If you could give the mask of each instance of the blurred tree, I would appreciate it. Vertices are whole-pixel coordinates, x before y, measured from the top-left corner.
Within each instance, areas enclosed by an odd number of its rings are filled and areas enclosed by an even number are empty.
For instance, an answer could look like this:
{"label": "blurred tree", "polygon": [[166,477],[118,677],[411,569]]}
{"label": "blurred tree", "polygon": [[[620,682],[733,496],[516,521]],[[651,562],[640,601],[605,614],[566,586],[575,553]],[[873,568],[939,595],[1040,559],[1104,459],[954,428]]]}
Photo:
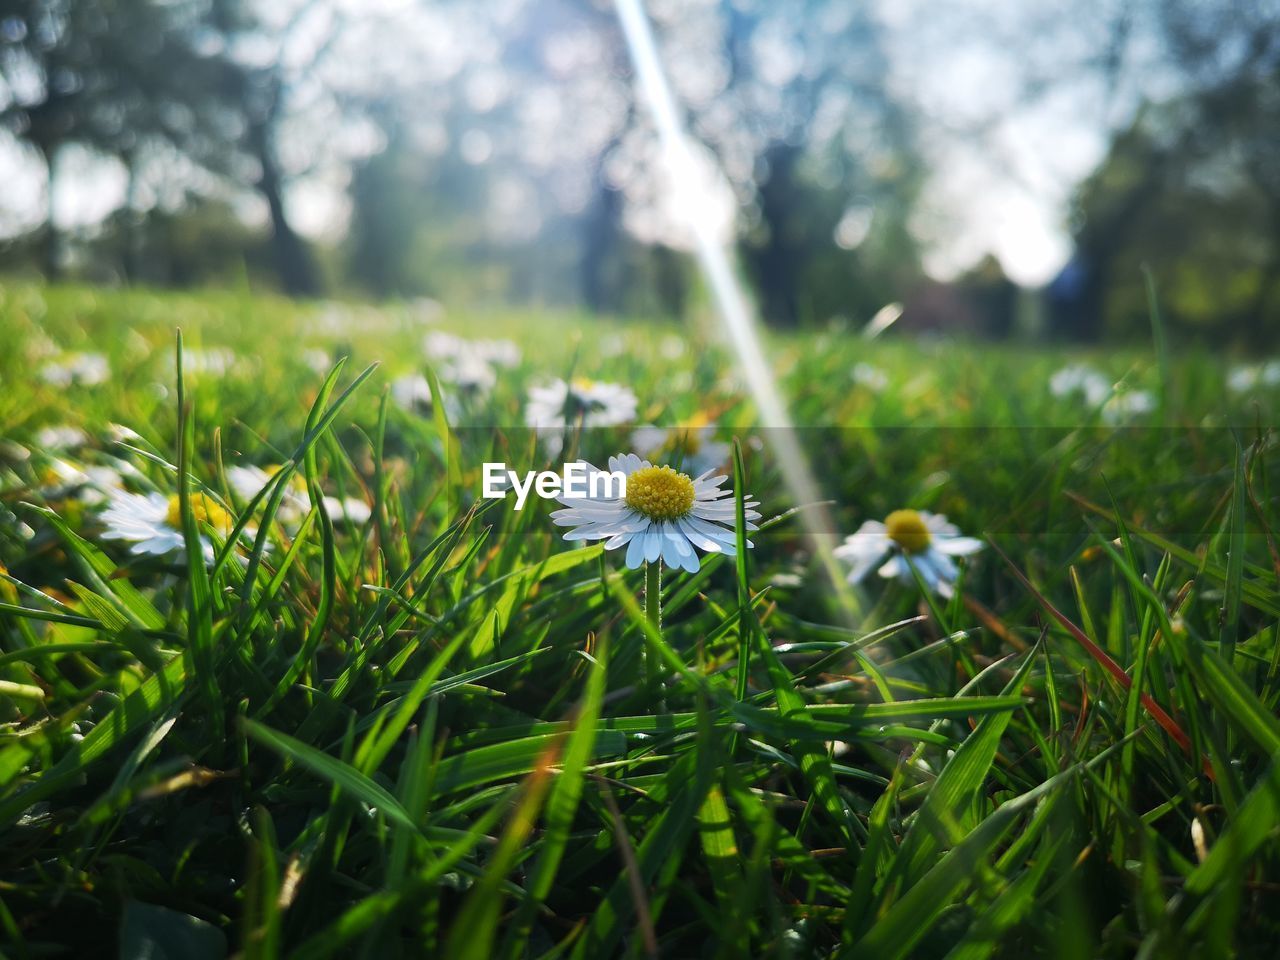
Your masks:
{"label": "blurred tree", "polygon": [[[735,183],[751,214],[740,244],[766,319],[783,325],[839,313],[868,317],[919,275],[919,254],[907,224],[924,173],[909,113],[885,81],[889,71],[878,20],[870,8],[833,0],[806,0],[784,5],[761,0],[727,0],[719,4],[722,56],[720,64],[686,64],[686,83],[714,83],[706,75],[723,69],[722,87],[711,96],[694,97],[693,130],[714,149],[726,171],[738,171]],[[668,25],[668,34],[684,28],[679,20]]]}
{"label": "blurred tree", "polygon": [[254,0],[210,0],[200,29],[211,50],[212,69],[203,110],[212,132],[199,159],[205,165],[236,180],[246,180],[265,202],[277,275],[281,288],[289,294],[307,296],[319,293],[319,279],[312,256],[291,222],[285,197],[289,178],[302,172],[305,166],[290,170],[281,160],[282,127],[300,111],[299,100],[315,96],[320,62],[339,29],[336,13],[316,1],[278,5],[274,10]]}
{"label": "blurred tree", "polygon": [[199,4],[182,0],[100,0],[92,3],[73,0],[0,0],[0,125],[35,149],[47,173],[44,270],[51,278],[61,271],[62,253],[55,213],[60,152],[73,143],[118,158],[131,170],[137,157],[156,141],[175,144],[186,141],[194,124],[187,97],[191,90],[187,66],[194,58],[186,33],[197,17]]}
{"label": "blurred tree", "polygon": [[1173,82],[1174,93],[1141,109],[1128,129],[1118,132],[1102,165],[1078,190],[1075,206],[1076,259],[1071,266],[1072,297],[1058,303],[1059,326],[1087,338],[1110,332],[1130,336],[1148,328],[1146,297],[1140,266],[1147,265],[1154,271],[1167,320],[1187,332],[1260,344],[1272,343],[1280,330],[1280,88],[1280,4],[1247,2],[1197,3],[1190,0],[1164,0],[1146,9],[1161,41],[1161,61]]}

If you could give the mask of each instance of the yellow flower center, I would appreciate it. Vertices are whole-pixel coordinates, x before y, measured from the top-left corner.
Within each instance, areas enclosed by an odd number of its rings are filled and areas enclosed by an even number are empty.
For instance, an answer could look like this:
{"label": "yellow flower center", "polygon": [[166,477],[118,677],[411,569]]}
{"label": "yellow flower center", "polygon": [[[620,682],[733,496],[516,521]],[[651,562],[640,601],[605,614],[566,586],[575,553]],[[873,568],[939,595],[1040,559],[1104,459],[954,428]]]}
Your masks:
{"label": "yellow flower center", "polygon": [[639,469],[627,477],[625,501],[633,510],[653,520],[663,521],[676,519],[687,515],[693,506],[695,498],[694,484],[690,477],[667,466],[656,467],[652,466]]}
{"label": "yellow flower center", "polygon": [[[234,525],[230,514],[214,501],[202,493],[192,493],[191,498],[191,506],[194,516],[198,523],[212,527],[224,537],[229,535]],[[169,525],[178,530],[182,530],[182,522],[179,497],[175,494],[169,498],[169,508],[166,521]]]}
{"label": "yellow flower center", "polygon": [[603,409],[604,405],[599,399],[587,395],[596,387],[596,382],[587,378],[577,377],[572,380],[566,395],[563,413],[571,418]]}
{"label": "yellow flower center", "polygon": [[885,523],[887,536],[901,547],[905,552],[914,554],[922,552],[928,548],[931,542],[931,535],[921,515],[915,510],[898,510],[893,512],[886,518]]}

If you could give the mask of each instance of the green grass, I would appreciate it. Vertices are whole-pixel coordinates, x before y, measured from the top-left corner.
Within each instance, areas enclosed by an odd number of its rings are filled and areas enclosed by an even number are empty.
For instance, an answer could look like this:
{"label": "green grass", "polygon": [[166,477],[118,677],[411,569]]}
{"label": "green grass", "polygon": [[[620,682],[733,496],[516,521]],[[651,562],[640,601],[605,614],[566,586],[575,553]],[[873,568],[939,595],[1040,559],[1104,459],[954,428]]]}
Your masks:
{"label": "green grass", "polygon": [[[1242,396],[1224,389],[1227,361],[1176,349],[1076,356],[1057,350],[901,339],[871,343],[837,331],[770,338],[770,353],[841,534],[903,506],[937,511],[993,545],[968,562],[952,599],[873,576],[858,587],[856,617],[824,578],[715,329],[536,315],[456,315],[429,326],[415,306],[301,305],[238,294],[161,295],[3,284],[0,303],[0,928],[5,956],[126,955],[289,957],[982,957],[1273,956],[1280,929],[1280,559],[1275,548],[1278,390]],[[620,554],[563,542],[538,501],[521,512],[477,499],[483,459],[542,467],[521,417],[528,386],[571,373],[626,384],[639,396],[641,421],[677,424],[705,414],[742,447],[735,471],[770,523],[738,564],[704,556],[700,573],[663,575],[661,620]],[[82,488],[53,479],[39,431],[66,424],[86,431],[88,444],[60,456],[81,466],[128,464],[128,488],[176,496],[188,554],[142,558],[109,538]],[[437,402],[433,414],[401,409],[383,389],[394,376],[424,370],[422,335],[438,327],[468,336],[516,338],[524,357],[485,397]],[[1052,396],[1047,381],[1066,362],[1086,362],[1161,403],[1117,427],[1078,398]],[[50,386],[37,371],[64,351],[104,352],[113,373],[100,385]],[[244,537],[207,566],[196,543],[203,509],[222,502]],[[293,490],[364,500],[372,517],[356,524],[320,509],[286,521],[288,498]],[[232,493],[226,470],[239,464],[286,468],[255,500]],[[627,449],[627,430],[581,437],[592,460]],[[885,372],[882,392],[853,381],[860,361]],[[207,369],[213,348],[234,351],[229,370]],[[112,439],[114,423],[138,432],[124,447]],[[175,376],[179,327],[186,374]]]}

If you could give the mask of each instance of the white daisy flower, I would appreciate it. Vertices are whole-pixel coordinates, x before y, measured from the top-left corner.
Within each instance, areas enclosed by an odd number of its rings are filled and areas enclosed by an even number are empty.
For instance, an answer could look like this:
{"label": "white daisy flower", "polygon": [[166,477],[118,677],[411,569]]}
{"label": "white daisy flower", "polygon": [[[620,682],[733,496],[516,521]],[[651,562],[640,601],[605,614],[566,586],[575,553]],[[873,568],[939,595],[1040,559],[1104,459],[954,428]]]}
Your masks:
{"label": "white daisy flower", "polygon": [[[238,465],[227,469],[226,473],[228,484],[238,499],[247,502],[259,493],[278,473],[279,467],[269,469],[251,465]],[[302,474],[295,472],[289,481],[276,514],[277,519],[288,528],[299,525],[311,508],[311,501]],[[324,496],[323,503],[326,511],[331,518],[357,526],[367,523],[371,517],[371,507],[363,500],[350,497],[340,499],[332,496]]]}
{"label": "white daisy flower", "polygon": [[60,361],[51,362],[42,368],[40,375],[45,382],[56,387],[66,387],[74,385],[91,386],[100,384],[106,381],[110,374],[110,367],[107,359],[102,353],[77,353],[65,355]]}
{"label": "white daisy flower", "polygon": [[435,367],[442,382],[449,383],[465,393],[475,395],[487,394],[497,382],[497,375],[492,365],[477,354],[464,354],[454,358],[442,361]]}
{"label": "white daisy flower", "polygon": [[852,379],[854,383],[876,393],[882,392],[888,386],[889,380],[887,374],[881,369],[865,362],[859,362],[853,368],[851,372]]}
{"label": "white daisy flower", "polygon": [[1114,425],[1150,413],[1156,409],[1156,398],[1147,390],[1124,390],[1113,394],[1104,404],[1101,411],[1103,422]]}
{"label": "white daisy flower", "polygon": [[43,451],[50,452],[63,451],[82,446],[88,442],[88,436],[82,429],[69,425],[45,427],[38,432],[35,439],[37,447]]}
{"label": "white daisy flower", "polygon": [[648,425],[639,427],[632,433],[631,442],[634,449],[651,460],[662,458],[678,463],[693,475],[724,467],[728,462],[731,451],[730,444],[716,439],[715,426],[706,422],[704,418],[695,417],[691,423],[670,428]]}
{"label": "white daisy flower", "polygon": [[951,557],[971,555],[984,547],[983,541],[961,535],[957,527],[943,516],[925,511],[895,510],[882,522],[868,519],[834,551],[835,557],[851,565],[847,579],[852,583],[861,582],[873,568],[884,578],[897,578],[908,585],[914,582],[913,565],[930,589],[948,596],[958,572]]}
{"label": "white daisy flower", "polygon": [[1049,384],[1050,392],[1057,397],[1065,397],[1082,394],[1088,406],[1097,406],[1103,403],[1112,392],[1112,386],[1108,379],[1096,370],[1085,365],[1076,364],[1061,368],[1050,377]]}
{"label": "white daisy flower", "polygon": [[399,406],[406,410],[421,412],[430,412],[433,402],[429,383],[424,375],[418,374],[411,374],[396,378],[390,385],[390,390],[392,398]]}
{"label": "white daisy flower", "polygon": [[[711,476],[710,471],[694,478],[666,466],[656,466],[634,454],[610,457],[608,472],[626,475],[626,494],[622,497],[557,497],[565,507],[550,514],[555,525],[574,528],[564,534],[565,540],[603,540],[606,551],[626,546],[626,567],[636,569],[643,563],[660,561],[695,573],[701,565],[695,547],[705,552],[734,555],[738,548],[735,530],[735,502],[732,491],[720,487],[728,479],[725,475]],[[602,493],[616,488],[591,477],[605,473],[587,462],[587,489]],[[747,529],[757,530],[757,501],[745,501]]]}
{"label": "white daisy flower", "polygon": [[424,340],[424,349],[429,356],[441,360],[453,360],[464,358],[479,360],[485,363],[508,368],[517,366],[520,362],[521,356],[518,346],[510,340],[504,339],[487,340],[483,339],[472,340],[456,336],[440,331],[436,331],[429,334]]}
{"label": "white daisy flower", "polygon": [[1230,371],[1227,382],[1228,387],[1231,391],[1239,393],[1251,391],[1259,386],[1268,387],[1274,387],[1280,384],[1280,360],[1273,360],[1261,365],[1243,365],[1235,367]]}
{"label": "white daisy flower", "polygon": [[344,521],[353,526],[362,526],[370,521],[372,514],[371,506],[363,500],[351,497],[341,498],[326,495],[323,499],[325,509],[332,519]]}
{"label": "white daisy flower", "polygon": [[[421,374],[410,374],[394,379],[389,386],[393,401],[404,410],[424,416],[430,415],[433,409],[433,400],[428,380]],[[456,397],[447,394],[444,399],[444,410],[449,420],[454,421],[460,419],[462,409]]]}
{"label": "white daisy flower", "polygon": [[520,363],[520,350],[511,340],[471,340],[436,330],[424,338],[424,350],[431,359],[441,381],[452,385],[467,393],[486,394],[497,382],[496,367],[514,367]]}
{"label": "white daisy flower", "polygon": [[[277,466],[269,469],[254,465],[235,465],[226,469],[227,484],[242,504],[246,504],[261,492],[280,470]],[[299,525],[311,508],[311,502],[302,476],[296,472],[290,478],[276,512],[276,519],[288,529]]]}
{"label": "white daisy flower", "polygon": [[63,499],[75,494],[80,502],[89,506],[95,506],[104,502],[114,493],[123,490],[122,473],[132,471],[132,466],[116,460],[121,469],[103,465],[82,465],[63,458],[52,458],[40,474],[40,495],[47,500]]}
{"label": "white daisy flower", "polygon": [[565,430],[581,425],[584,429],[614,426],[635,420],[639,400],[632,391],[619,384],[576,379],[571,384],[558,379],[547,386],[530,388],[525,414],[526,424],[535,429],[554,454],[559,451]]}
{"label": "white daisy flower", "polygon": [[[127,541],[133,554],[160,556],[183,550],[185,545],[178,495],[167,496],[159,493],[136,494],[125,491],[112,491],[108,505],[102,512],[101,519],[106,526],[102,538]],[[216,531],[224,538],[229,535],[234,525],[231,515],[207,495],[196,492],[191,497],[192,510],[199,525]],[[206,563],[213,563],[214,547],[210,538],[201,536],[201,544]]]}

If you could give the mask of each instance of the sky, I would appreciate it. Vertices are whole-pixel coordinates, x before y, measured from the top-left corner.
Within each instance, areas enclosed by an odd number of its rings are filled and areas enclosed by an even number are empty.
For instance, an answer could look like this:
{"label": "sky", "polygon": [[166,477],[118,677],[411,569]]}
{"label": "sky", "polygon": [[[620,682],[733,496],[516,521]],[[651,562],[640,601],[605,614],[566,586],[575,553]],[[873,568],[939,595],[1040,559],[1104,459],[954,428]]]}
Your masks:
{"label": "sky", "polygon": [[[926,246],[925,268],[939,280],[953,277],[990,252],[996,255],[1012,279],[1027,286],[1041,285],[1051,279],[1071,255],[1066,225],[1071,189],[1103,159],[1117,109],[1114,96],[1087,85],[1056,85],[1053,97],[1026,101],[1013,96],[1021,51],[1002,44],[999,35],[984,33],[983,16],[1008,17],[1028,8],[1000,0],[974,0],[926,5],[925,0],[876,0],[879,18],[886,32],[889,73],[883,81],[920,112],[922,145],[934,171],[913,227]],[[120,165],[75,150],[65,153],[54,215],[63,228],[90,226],[123,203],[128,182]],[[31,156],[11,141],[0,141],[0,233],[14,234],[39,223],[45,207],[43,174]],[[344,196],[345,177],[329,170],[295,184],[288,199],[298,230],[315,238],[329,238],[339,232],[350,209]],[[383,8],[407,0],[379,0]],[[950,11],[931,22],[930,11]],[[847,232],[856,233],[861,224],[850,222]],[[249,216],[263,216],[250,203]]]}

